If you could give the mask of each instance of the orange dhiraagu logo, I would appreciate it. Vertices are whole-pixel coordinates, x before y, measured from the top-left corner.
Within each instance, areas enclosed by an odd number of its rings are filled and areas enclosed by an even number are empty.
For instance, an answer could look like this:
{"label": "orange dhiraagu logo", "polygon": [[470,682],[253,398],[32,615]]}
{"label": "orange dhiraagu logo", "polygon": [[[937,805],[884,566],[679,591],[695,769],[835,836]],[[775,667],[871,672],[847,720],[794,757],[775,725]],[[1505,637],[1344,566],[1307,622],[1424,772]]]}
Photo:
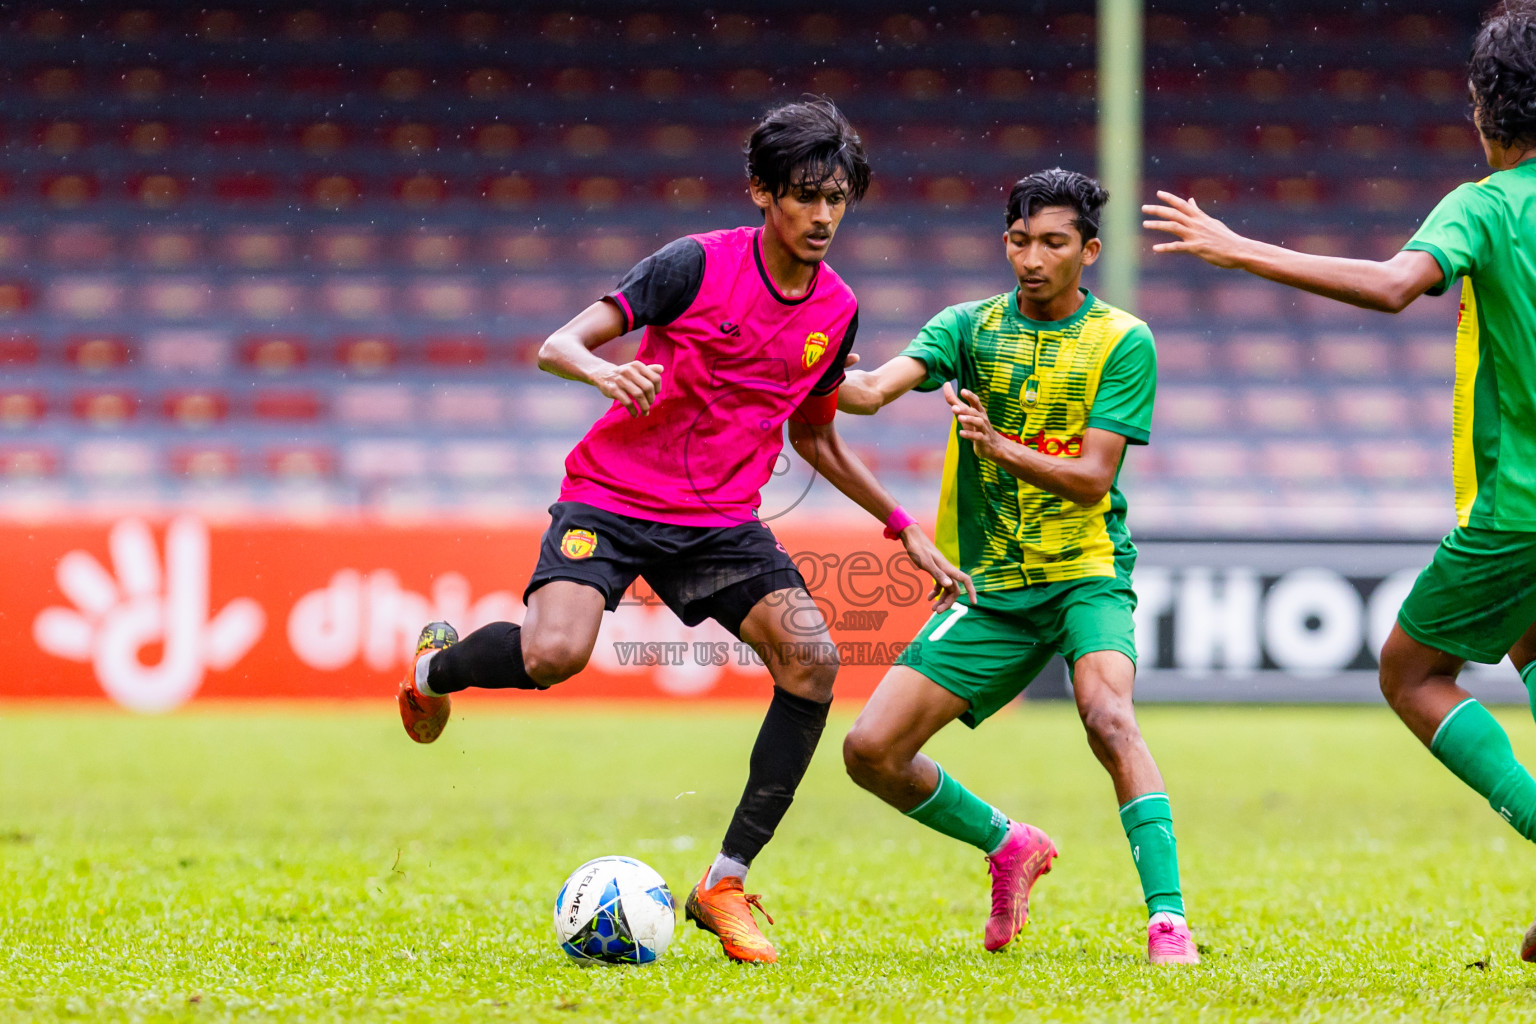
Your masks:
{"label": "orange dhiraagu logo", "polygon": [[597,544],[597,538],[595,532],[585,529],[573,528],[564,533],[561,543],[561,552],[569,559],[584,559],[590,557],[595,551]]}
{"label": "orange dhiraagu logo", "polygon": [[828,336],[821,332],[812,332],[806,338],[803,358],[806,369],[814,367],[826,350],[828,343]]}

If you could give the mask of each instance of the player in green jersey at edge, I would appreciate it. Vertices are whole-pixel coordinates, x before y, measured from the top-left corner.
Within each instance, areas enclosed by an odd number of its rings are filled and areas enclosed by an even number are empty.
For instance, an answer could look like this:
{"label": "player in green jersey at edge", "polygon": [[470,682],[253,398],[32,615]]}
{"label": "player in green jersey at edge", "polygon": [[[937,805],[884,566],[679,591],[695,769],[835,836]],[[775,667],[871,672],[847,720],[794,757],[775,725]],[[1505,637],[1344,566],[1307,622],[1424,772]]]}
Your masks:
{"label": "player in green jersey at edge", "polygon": [[[1536,713],[1536,376],[1536,43],[1536,6],[1507,4],[1495,10],[1477,35],[1468,69],[1473,115],[1492,176],[1458,187],[1440,202],[1401,252],[1384,262],[1307,255],[1239,236],[1190,201],[1159,191],[1165,205],[1144,205],[1145,225],[1177,237],[1154,247],[1159,252],[1189,252],[1219,267],[1234,268],[1367,309],[1398,313],[1421,294],[1439,295],[1461,278],[1461,311],[1456,334],[1453,459],[1458,526],[1443,542],[1409,594],[1380,656],[1380,685],[1388,703],[1431,752],[1525,837],[1536,842],[1536,781],[1514,757],[1509,739],[1495,719],[1456,682],[1464,662],[1496,663],[1508,654],[1525,681]],[[1531,925],[1520,948],[1522,959],[1536,962],[1536,925]]]}
{"label": "player in green jersey at edge", "polygon": [[977,594],[932,617],[880,684],[844,742],[845,763],[854,781],[919,822],[984,851],[992,874],[992,908],[985,932],[985,948],[998,951],[1019,934],[1027,918],[1029,890],[1057,854],[1050,837],[978,799],[920,750],[935,733],[957,717],[973,728],[1019,695],[1057,652],[1072,666],[1074,693],[1091,748],[1110,774],[1149,910],[1149,959],[1154,963],[1197,963],[1199,958],[1184,917],[1170,807],[1160,773],[1138,729],[1132,702],[1136,655],[1130,575],[1136,554],[1125,525],[1126,501],[1115,484],[1127,445],[1148,442],[1156,383],[1156,350],[1147,324],[1080,288],[1082,270],[1099,255],[1098,220],[1108,195],[1093,178],[1056,168],[1030,175],[1014,185],[1006,209],[1005,254],[1019,282],[1012,292],[942,310],[901,354],[872,372],[850,372],[840,392],[839,410],[869,415],[910,390],[943,390],[955,418],[945,462],[936,539],[941,550],[972,577]]}

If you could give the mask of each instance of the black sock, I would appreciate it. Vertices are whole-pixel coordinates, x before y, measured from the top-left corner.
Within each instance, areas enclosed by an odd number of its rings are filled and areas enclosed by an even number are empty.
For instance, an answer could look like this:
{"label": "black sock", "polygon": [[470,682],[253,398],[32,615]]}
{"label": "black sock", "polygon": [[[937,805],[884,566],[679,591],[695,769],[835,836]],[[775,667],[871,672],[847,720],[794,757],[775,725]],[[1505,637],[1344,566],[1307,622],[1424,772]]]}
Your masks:
{"label": "black sock", "polygon": [[722,853],[748,865],[771,838],[793,799],[796,790],[811,760],[827,720],[830,703],[819,703],[775,687],[772,700],[751,753],[748,782],[723,840]]}
{"label": "black sock", "polygon": [[492,622],[472,632],[454,644],[436,654],[429,663],[427,684],[433,693],[441,695],[460,691],[469,687],[491,688],[543,689],[527,673],[523,660],[519,625],[505,622]]}

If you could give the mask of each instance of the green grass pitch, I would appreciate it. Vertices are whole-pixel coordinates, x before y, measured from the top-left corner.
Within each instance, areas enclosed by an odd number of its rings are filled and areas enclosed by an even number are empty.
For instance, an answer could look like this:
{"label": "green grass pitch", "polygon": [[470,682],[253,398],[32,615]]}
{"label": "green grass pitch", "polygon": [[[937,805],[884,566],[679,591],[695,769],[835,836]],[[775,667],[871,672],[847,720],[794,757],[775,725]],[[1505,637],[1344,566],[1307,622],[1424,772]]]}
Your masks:
{"label": "green grass pitch", "polygon": [[[1001,716],[974,734],[958,726],[939,736],[931,752],[977,792],[1053,833],[1063,856],[1037,889],[1032,924],[1004,955],[980,949],[988,882],[980,854],[920,828],[851,785],[837,756],[847,717],[835,717],[794,810],[752,872],[750,890],[764,892],[783,960],[772,969],[725,963],[713,938],[681,923],[664,961],[647,968],[576,968],[552,941],[551,902],[564,875],[592,855],[631,853],[662,871],[680,900],[713,853],[741,784],[759,712],[582,708],[524,714],[469,704],[435,747],[416,747],[383,708],[206,710],[159,719],[11,706],[0,713],[0,1020],[802,1021],[1536,1021],[1536,968],[1519,963],[1514,946],[1536,907],[1536,853],[1443,769],[1384,710],[1144,708],[1141,719],[1172,792],[1187,898],[1206,962],[1197,969],[1152,969],[1144,963],[1144,912],[1107,778],[1090,756],[1071,707],[1035,705]],[[1528,763],[1536,763],[1536,730],[1524,712],[1501,713]]]}

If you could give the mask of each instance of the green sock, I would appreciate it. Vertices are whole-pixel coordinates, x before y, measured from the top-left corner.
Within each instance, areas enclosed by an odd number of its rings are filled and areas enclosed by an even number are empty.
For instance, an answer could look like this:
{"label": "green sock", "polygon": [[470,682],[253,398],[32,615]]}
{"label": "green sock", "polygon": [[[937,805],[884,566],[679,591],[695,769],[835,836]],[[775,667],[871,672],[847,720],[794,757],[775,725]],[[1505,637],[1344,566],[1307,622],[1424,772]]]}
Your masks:
{"label": "green sock", "polygon": [[1184,916],[1185,908],[1180,888],[1176,841],[1173,831],[1169,798],[1165,793],[1156,792],[1136,797],[1119,808],[1120,819],[1133,853],[1149,915],[1164,911]]}
{"label": "green sock", "polygon": [[939,782],[933,793],[919,805],[906,813],[911,818],[947,836],[970,844],[989,854],[996,850],[1007,836],[1009,825],[1008,816],[972,794],[939,767]]}
{"label": "green sock", "polygon": [[1528,692],[1533,718],[1536,718],[1536,661],[1531,661],[1520,673]]}
{"label": "green sock", "polygon": [[1430,751],[1458,777],[1488,801],[1490,806],[1526,838],[1536,841],[1536,781],[1515,758],[1507,734],[1488,711],[1477,700],[1469,698],[1452,709],[1437,728],[1430,745]]}

